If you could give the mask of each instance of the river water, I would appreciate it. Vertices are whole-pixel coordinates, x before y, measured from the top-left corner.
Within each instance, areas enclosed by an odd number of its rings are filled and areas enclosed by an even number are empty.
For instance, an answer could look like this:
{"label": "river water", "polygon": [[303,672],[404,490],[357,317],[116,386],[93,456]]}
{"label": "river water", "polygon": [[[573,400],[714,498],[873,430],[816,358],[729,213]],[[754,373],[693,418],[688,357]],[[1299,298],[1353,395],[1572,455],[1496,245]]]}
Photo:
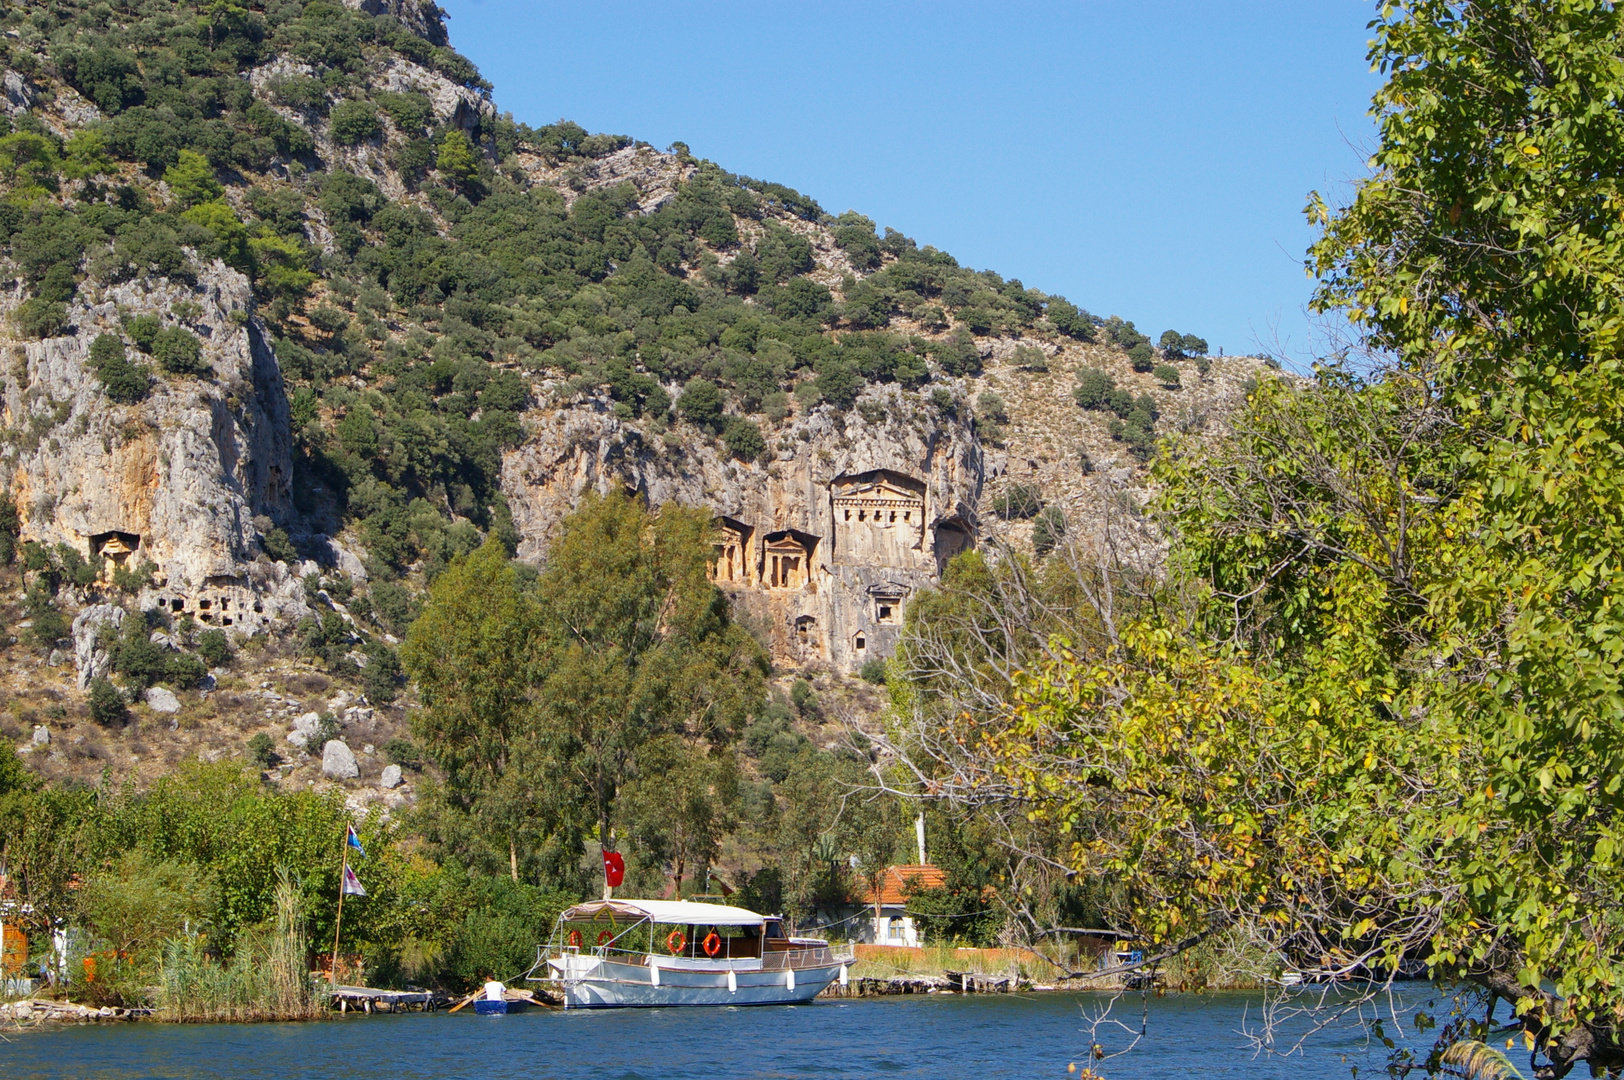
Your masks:
{"label": "river water", "polygon": [[[359,1017],[301,1024],[201,1025],[119,1024],[6,1033],[0,1044],[0,1076],[10,1080],[101,1080],[241,1078],[272,1080],[456,1080],[460,1078],[659,1080],[875,1078],[965,1080],[1068,1076],[1068,1063],[1087,1064],[1088,1015],[1104,1002],[1094,995],[1053,994],[932,996],[822,1001],[799,1007],[548,1012],[498,1017],[434,1014]],[[1239,1030],[1257,1015],[1257,998],[1240,994],[1119,999],[1112,1014],[1138,1030],[1143,1009],[1148,1009],[1148,1034],[1130,1053],[1102,1063],[1107,1080],[1158,1080],[1195,1077],[1270,1080],[1359,1076],[1380,1072],[1385,1050],[1369,1048],[1362,1032],[1350,1025],[1320,1033],[1305,1052],[1286,1057],[1254,1056]],[[1102,1044],[1117,1050],[1129,1040],[1124,1030],[1101,1028]]]}

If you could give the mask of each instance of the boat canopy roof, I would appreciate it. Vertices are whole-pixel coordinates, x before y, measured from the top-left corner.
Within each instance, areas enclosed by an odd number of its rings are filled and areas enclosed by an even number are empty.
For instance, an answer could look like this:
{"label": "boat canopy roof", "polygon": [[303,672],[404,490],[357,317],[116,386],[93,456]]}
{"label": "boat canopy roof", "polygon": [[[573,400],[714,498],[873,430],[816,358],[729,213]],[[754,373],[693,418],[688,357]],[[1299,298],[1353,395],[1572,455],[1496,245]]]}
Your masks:
{"label": "boat canopy roof", "polygon": [[607,918],[637,920],[646,919],[660,924],[698,925],[761,926],[767,921],[763,915],[739,907],[692,901],[613,899],[579,904],[563,911],[561,921],[581,921]]}

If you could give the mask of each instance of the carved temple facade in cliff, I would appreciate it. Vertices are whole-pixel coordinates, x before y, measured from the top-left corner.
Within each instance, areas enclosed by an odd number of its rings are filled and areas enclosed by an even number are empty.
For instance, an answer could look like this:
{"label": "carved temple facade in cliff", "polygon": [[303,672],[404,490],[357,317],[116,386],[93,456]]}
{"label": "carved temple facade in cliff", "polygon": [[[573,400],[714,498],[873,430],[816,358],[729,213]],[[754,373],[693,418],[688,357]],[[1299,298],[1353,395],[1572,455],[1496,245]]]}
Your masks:
{"label": "carved temple facade in cliff", "polygon": [[933,514],[925,482],[896,472],[879,470],[839,476],[827,485],[825,504],[804,515],[804,521],[826,525],[826,535],[722,516],[717,519],[710,578],[731,595],[742,610],[767,623],[775,663],[788,667],[822,663],[850,672],[872,659],[889,657],[899,638],[907,599],[919,589],[934,584],[949,558],[973,546],[973,530],[958,514]]}

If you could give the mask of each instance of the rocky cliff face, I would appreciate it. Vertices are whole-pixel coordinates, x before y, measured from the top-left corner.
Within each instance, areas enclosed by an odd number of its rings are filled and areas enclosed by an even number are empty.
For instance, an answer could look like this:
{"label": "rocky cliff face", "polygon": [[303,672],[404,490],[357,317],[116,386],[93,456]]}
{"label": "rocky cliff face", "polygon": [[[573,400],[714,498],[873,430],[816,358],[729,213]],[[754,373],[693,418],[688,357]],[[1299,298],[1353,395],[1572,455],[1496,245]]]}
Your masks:
{"label": "rocky cliff face", "polygon": [[[70,312],[72,334],[25,342],[0,339],[7,360],[4,388],[5,443],[0,449],[0,482],[9,487],[18,505],[24,539],[73,547],[110,577],[115,567],[154,566],[148,603],[195,614],[204,621],[254,630],[297,601],[286,567],[271,563],[259,551],[260,530],[290,515],[291,441],[289,413],[280,370],[253,311],[247,279],[217,262],[201,271],[195,284],[150,279],[81,292]],[[122,315],[155,314],[198,335],[210,374],[202,377],[160,377],[144,401],[126,406],[112,402],[89,365],[90,347],[99,334],[118,332]]]}
{"label": "rocky cliff face", "polygon": [[766,637],[778,662],[794,666],[823,662],[845,671],[890,652],[908,595],[933,582],[948,558],[974,543],[984,471],[982,448],[970,424],[894,387],[872,387],[849,414],[822,407],[784,425],[768,462],[739,462],[706,438],[655,440],[598,400],[547,410],[534,417],[531,439],[504,460],[503,487],[521,535],[520,557],[541,561],[559,523],[586,491],[632,490],[656,505],[668,502],[707,507],[718,515],[713,578]]}
{"label": "rocky cliff face", "polygon": [[[956,261],[849,212],[836,218],[789,188],[729,175],[712,163],[564,124],[529,130],[497,113],[473,67],[449,52],[440,10],[429,0],[344,0],[347,8],[280,9],[251,17],[234,44],[228,24],[174,31],[167,48],[213,48],[240,81],[181,129],[173,88],[136,70],[98,82],[113,60],[59,62],[31,22],[6,31],[33,53],[0,77],[0,107],[16,124],[54,134],[59,165],[77,131],[113,132],[100,163],[61,170],[10,223],[0,315],[4,411],[0,480],[20,505],[23,539],[72,547],[111,580],[116,568],[154,567],[139,604],[249,634],[328,608],[355,633],[328,652],[397,633],[410,609],[402,597],[500,517],[498,490],[520,533],[519,557],[540,562],[559,523],[587,490],[632,489],[651,501],[706,507],[716,515],[714,577],[785,665],[853,670],[892,651],[907,603],[961,550],[991,541],[1029,545],[1033,526],[990,514],[993,498],[1023,484],[1077,537],[1145,475],[1106,412],[1076,409],[1070,391],[1080,369],[1108,370],[1145,420],[1192,431],[1237,403],[1256,362],[1188,365],[1183,387],[1130,369],[1124,349],[1087,341],[1096,322],[1066,302]],[[123,224],[61,257],[16,241],[44,207],[91,226],[134,207],[186,235],[195,275],[128,279],[96,269]],[[198,335],[208,369],[201,377],[161,375],[139,404],[114,403],[88,362],[98,334],[123,338],[137,315]],[[60,289],[71,278],[66,329],[30,341],[18,309],[43,286],[47,261]],[[263,245],[262,257],[235,257],[255,278],[196,257],[212,231]],[[391,617],[372,594],[358,623],[342,603],[370,566],[387,576]],[[670,403],[697,379],[722,402],[705,428]],[[709,429],[741,424],[764,452],[728,450]],[[82,25],[125,33],[128,17],[87,5]],[[264,554],[274,526],[300,548],[290,566]],[[176,125],[149,145],[130,131],[135,108],[149,109],[141,122]],[[305,591],[300,578],[330,568],[333,592]],[[207,167],[184,189],[183,153]],[[295,431],[283,371],[303,402]],[[149,28],[117,40],[140,53]]]}

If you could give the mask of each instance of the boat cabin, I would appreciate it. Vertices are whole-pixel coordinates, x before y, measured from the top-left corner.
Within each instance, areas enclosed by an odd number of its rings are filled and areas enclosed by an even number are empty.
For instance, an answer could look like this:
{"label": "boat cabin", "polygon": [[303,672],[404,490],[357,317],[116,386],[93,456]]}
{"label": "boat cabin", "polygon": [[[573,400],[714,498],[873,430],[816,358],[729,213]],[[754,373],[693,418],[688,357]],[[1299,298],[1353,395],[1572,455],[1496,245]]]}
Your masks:
{"label": "boat cabin", "polygon": [[603,948],[613,951],[654,954],[676,959],[713,960],[761,958],[770,921],[779,939],[783,936],[777,920],[727,905],[688,901],[627,901],[605,900],[578,904],[561,914],[559,924],[563,944],[583,948]]}

